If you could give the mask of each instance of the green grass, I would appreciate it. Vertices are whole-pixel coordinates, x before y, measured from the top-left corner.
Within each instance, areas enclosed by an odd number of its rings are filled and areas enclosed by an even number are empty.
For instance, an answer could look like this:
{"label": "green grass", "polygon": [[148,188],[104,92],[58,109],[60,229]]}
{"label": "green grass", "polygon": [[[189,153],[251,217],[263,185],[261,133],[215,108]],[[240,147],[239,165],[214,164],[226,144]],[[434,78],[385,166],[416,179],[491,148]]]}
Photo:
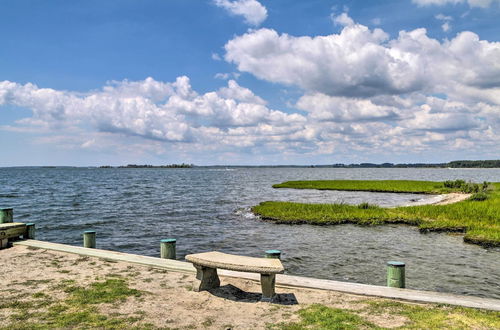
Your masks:
{"label": "green grass", "polygon": [[298,322],[282,323],[269,326],[273,329],[291,330],[302,329],[384,329],[365,319],[365,315],[376,316],[386,318],[397,316],[402,317],[406,320],[402,326],[395,327],[398,329],[500,329],[500,312],[482,310],[460,307],[454,307],[443,305],[414,305],[391,301],[368,300],[362,302],[366,307],[354,310],[333,308],[318,304],[311,305],[297,312],[302,320]]}
{"label": "green grass", "polygon": [[384,180],[323,180],[319,181],[289,181],[273,185],[273,188],[313,189],[324,190],[366,191],[376,192],[413,193],[433,194],[446,193],[460,191],[460,187],[454,188],[445,187],[443,182],[423,181]]}
{"label": "green grass", "polygon": [[277,327],[284,330],[315,329],[348,329],[371,328],[377,328],[374,324],[366,321],[362,318],[354,313],[347,310],[336,308],[331,308],[318,304],[314,304],[297,312],[301,318],[301,322],[295,323],[286,323],[278,325]]}
{"label": "green grass", "polygon": [[54,288],[65,292],[69,295],[64,300],[54,300],[44,293],[39,292],[32,295],[35,300],[23,301],[18,300],[8,303],[0,304],[0,309],[5,308],[11,309],[10,324],[1,324],[0,329],[39,329],[84,328],[89,329],[94,328],[121,329],[140,328],[134,325],[136,321],[142,320],[144,316],[117,315],[109,316],[100,313],[97,307],[99,304],[123,302],[130,297],[139,297],[144,293],[128,287],[127,282],[123,279],[109,278],[102,282],[94,282],[88,287],[74,286],[72,281],[64,281]]}
{"label": "green grass", "polygon": [[[305,223],[323,225],[351,223],[363,225],[377,225],[387,223],[402,223],[419,226],[421,231],[457,231],[465,233],[464,241],[485,246],[500,246],[500,183],[491,183],[485,193],[487,198],[480,200],[469,200],[447,205],[427,205],[406,207],[388,208],[375,207],[364,202],[358,206],[343,204],[310,204],[272,201],[264,202],[252,208],[253,212],[266,220],[270,220],[280,223],[287,223],[294,224]],[[365,181],[351,181],[357,187],[361,187]],[[374,181],[368,181],[369,185]],[[405,184],[410,181],[404,181]]]}

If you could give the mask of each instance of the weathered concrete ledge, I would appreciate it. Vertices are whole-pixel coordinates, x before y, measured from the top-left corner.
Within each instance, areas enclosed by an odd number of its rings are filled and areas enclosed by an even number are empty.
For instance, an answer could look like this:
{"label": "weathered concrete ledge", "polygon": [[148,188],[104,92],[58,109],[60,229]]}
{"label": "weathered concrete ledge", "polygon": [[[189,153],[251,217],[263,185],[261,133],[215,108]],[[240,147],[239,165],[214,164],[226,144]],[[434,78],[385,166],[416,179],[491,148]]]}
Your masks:
{"label": "weathered concrete ledge", "polygon": [[[419,290],[391,288],[380,286],[336,281],[278,274],[276,278],[276,285],[283,287],[298,287],[327,290],[336,291],[353,294],[427,303],[436,303],[500,311],[500,299],[485,298]],[[150,257],[105,250],[77,247],[63,244],[53,243],[35,240],[16,241],[13,245],[22,245],[37,248],[51,250],[101,258],[111,260],[122,261],[175,271],[184,272],[195,273],[195,268],[189,263],[180,261]],[[260,281],[259,274],[246,273],[224,270],[220,270],[218,274],[225,276],[243,278],[258,281]]]}
{"label": "weathered concrete ledge", "polygon": [[24,240],[12,243],[15,245],[20,245],[43,249],[70,253],[112,260],[121,261],[144,265],[153,267],[166,269],[183,272],[195,273],[196,271],[192,264],[185,262],[168,259],[164,259],[125,253],[98,249],[73,246],[64,244],[54,243],[36,240]]}

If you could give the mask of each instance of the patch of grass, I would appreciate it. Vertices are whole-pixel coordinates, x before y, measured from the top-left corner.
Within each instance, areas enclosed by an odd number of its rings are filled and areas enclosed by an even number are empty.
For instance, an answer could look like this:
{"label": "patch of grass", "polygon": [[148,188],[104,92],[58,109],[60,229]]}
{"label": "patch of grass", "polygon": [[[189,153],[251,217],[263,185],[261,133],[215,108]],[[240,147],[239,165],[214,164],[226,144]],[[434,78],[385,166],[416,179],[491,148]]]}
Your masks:
{"label": "patch of grass", "polygon": [[288,330],[303,329],[382,329],[375,324],[364,319],[364,315],[378,316],[384,318],[395,316],[403,316],[407,321],[397,329],[496,329],[500,328],[500,312],[442,305],[417,305],[392,301],[370,300],[364,300],[358,302],[368,307],[356,310],[332,308],[317,304],[311,305],[297,312],[302,321],[289,323],[280,323],[269,327]]}
{"label": "patch of grass", "polygon": [[[464,241],[485,246],[500,246],[500,183],[489,183],[481,194],[486,194],[487,198],[482,200],[474,199],[446,205],[427,205],[391,208],[372,207],[364,203],[357,206],[342,204],[309,204],[286,202],[264,202],[252,208],[254,213],[261,216],[265,220],[270,220],[280,223],[298,224],[303,223],[316,224],[320,225],[350,223],[365,225],[377,225],[387,223],[403,223],[413,225],[418,225],[422,232],[431,231],[456,231],[465,232]],[[412,181],[404,181],[405,184]]]}
{"label": "patch of grass", "polygon": [[[122,279],[111,278],[101,282],[96,282],[87,287],[74,286],[74,281],[64,281],[57,286],[69,295],[65,299],[56,303],[50,299],[43,293],[37,293],[32,296],[36,298],[44,298],[43,300],[25,301],[16,301],[0,306],[0,308],[8,308],[13,311],[10,324],[1,324],[0,329],[32,329],[77,328],[108,328],[112,329],[121,328],[142,328],[133,325],[144,318],[144,314],[140,313],[131,317],[124,315],[104,315],[99,312],[97,306],[103,303],[114,303],[121,302],[130,297],[140,297],[143,292],[138,290],[129,288],[126,281]],[[40,310],[41,307],[48,307],[46,310]]]}
{"label": "patch of grass", "polygon": [[301,318],[301,321],[296,323],[284,323],[276,325],[275,327],[280,329],[287,330],[312,329],[358,329],[362,328],[366,329],[377,328],[374,324],[367,321],[350,311],[337,308],[331,308],[318,304],[314,304],[297,312]]}
{"label": "patch of grass", "polygon": [[383,315],[388,314],[404,316],[408,321],[403,328],[420,329],[496,329],[500,328],[500,312],[444,305],[417,305],[407,304],[391,301],[370,301],[363,301],[369,306],[363,311],[373,314]]}
{"label": "patch of grass", "polygon": [[38,293],[35,293],[31,296],[34,298],[40,298],[47,299],[49,296],[46,294],[42,292],[36,292]]}
{"label": "patch of grass", "polygon": [[379,192],[410,193],[437,194],[442,193],[456,192],[460,191],[460,187],[446,187],[443,182],[425,181],[391,180],[320,180],[318,181],[289,181],[273,185],[273,188],[313,189],[322,190],[366,191]]}
{"label": "patch of grass", "polygon": [[118,301],[125,301],[127,297],[133,296],[138,298],[142,295],[141,291],[134,289],[128,288],[126,281],[122,279],[111,278],[106,280],[103,282],[93,282],[89,288],[77,287],[73,287],[68,291],[71,292],[70,302],[74,304],[89,304],[112,303]]}
{"label": "patch of grass", "polygon": [[47,301],[34,301],[16,300],[8,301],[1,303],[0,304],[0,309],[10,309],[23,310],[36,309],[44,307],[50,305],[51,303],[50,299],[45,300]]}
{"label": "patch of grass", "polygon": [[18,285],[33,287],[37,287],[40,284],[50,283],[53,280],[46,279],[44,280],[27,280],[23,282],[19,283],[15,283]]}

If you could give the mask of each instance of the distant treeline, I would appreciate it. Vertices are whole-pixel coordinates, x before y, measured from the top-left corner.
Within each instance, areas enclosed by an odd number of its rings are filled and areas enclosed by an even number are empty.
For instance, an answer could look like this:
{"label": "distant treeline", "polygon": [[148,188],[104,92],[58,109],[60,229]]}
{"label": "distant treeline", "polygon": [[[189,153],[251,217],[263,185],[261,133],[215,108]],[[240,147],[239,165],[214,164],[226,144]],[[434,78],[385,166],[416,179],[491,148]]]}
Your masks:
{"label": "distant treeline", "polygon": [[114,166],[100,166],[100,168],[191,168],[195,167],[206,168],[500,168],[500,160],[459,160],[446,163],[399,163],[401,164],[387,163],[378,164],[372,163],[346,164],[341,163],[322,165],[263,165],[259,166],[233,165],[197,166],[192,164],[187,164],[153,165],[141,165],[131,164],[124,166],[112,167]]}
{"label": "distant treeline", "polygon": [[323,167],[346,168],[500,168],[500,160],[479,160],[475,161],[467,160],[460,160],[458,161],[453,161],[446,163],[405,163],[399,164],[387,163],[377,164],[371,163],[349,164],[340,164],[314,166],[315,167]]}
{"label": "distant treeline", "polygon": [[448,163],[448,167],[459,168],[500,168],[500,160],[482,160],[476,161],[464,160],[461,160],[457,161],[453,161]]}
{"label": "distant treeline", "polygon": [[[160,165],[145,165],[129,164],[125,166],[119,166],[116,168],[192,168],[194,164],[187,164],[184,163],[180,164]],[[100,166],[100,168],[115,168],[115,167],[107,165],[108,166]]]}

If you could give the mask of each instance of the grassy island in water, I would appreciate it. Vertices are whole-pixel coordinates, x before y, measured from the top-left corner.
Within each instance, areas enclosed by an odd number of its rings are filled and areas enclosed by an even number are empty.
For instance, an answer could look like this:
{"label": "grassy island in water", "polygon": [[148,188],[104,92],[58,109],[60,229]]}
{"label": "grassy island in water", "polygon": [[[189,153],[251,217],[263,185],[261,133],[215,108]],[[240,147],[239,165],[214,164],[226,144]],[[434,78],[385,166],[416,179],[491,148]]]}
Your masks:
{"label": "grassy island in water", "polygon": [[271,220],[280,223],[299,224],[304,223],[322,225],[350,223],[365,225],[377,225],[387,223],[401,223],[418,226],[422,232],[433,231],[444,231],[465,232],[464,238],[466,242],[478,244],[484,246],[500,246],[500,182],[479,184],[467,183],[462,180],[440,182],[424,181],[400,181],[396,180],[376,181],[338,180],[323,181],[291,181],[276,185],[272,187],[280,188],[336,190],[434,194],[443,193],[460,192],[473,193],[468,200],[446,205],[425,205],[389,208],[384,208],[366,203],[357,205],[339,204],[311,204],[288,202],[266,201],[252,208],[253,212],[266,220]]}

